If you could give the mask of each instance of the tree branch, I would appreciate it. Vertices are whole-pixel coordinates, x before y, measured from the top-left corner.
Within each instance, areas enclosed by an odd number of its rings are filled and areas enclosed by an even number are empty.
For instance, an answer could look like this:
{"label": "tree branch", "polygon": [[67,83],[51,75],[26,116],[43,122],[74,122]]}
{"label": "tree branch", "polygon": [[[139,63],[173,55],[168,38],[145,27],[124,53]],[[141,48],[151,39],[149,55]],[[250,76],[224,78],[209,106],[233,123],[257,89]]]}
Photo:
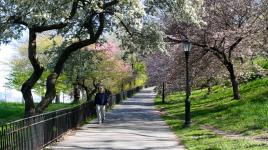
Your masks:
{"label": "tree branch", "polygon": [[242,40],[244,38],[240,37],[234,42],[236,43],[233,43],[230,47],[228,53],[229,51],[229,57],[228,55],[229,62],[231,60],[231,56],[232,52],[236,47]]}
{"label": "tree branch", "polygon": [[175,37],[167,36],[165,39],[166,42],[173,42],[179,44],[185,42],[187,42],[187,40],[176,39]]}
{"label": "tree branch", "polygon": [[130,36],[132,37],[134,34],[130,32],[130,31],[127,26],[119,16],[115,15],[115,13],[110,11],[105,11],[101,13],[106,13],[110,15],[114,15],[115,17],[119,19],[120,22]]}
{"label": "tree branch", "polygon": [[86,18],[86,21],[84,22],[84,26],[88,31],[88,32],[91,37],[94,36],[94,32],[92,22],[94,21],[92,21],[94,16],[97,14],[92,12],[92,14]]}
{"label": "tree branch", "polygon": [[66,27],[68,24],[68,20],[72,19],[76,13],[77,12],[78,4],[79,0],[74,0],[73,2],[71,11],[69,16],[66,21],[61,23],[49,25],[43,26],[34,26],[35,32],[41,32],[50,30],[59,29]]}
{"label": "tree branch", "polygon": [[223,43],[225,42],[225,38],[224,36],[219,44],[219,47],[224,47]]}
{"label": "tree branch", "polygon": [[67,18],[69,19],[73,18],[77,11],[78,5],[79,0],[74,0],[73,5],[72,3],[72,8],[70,14],[71,15]]}
{"label": "tree branch", "polygon": [[[211,47],[205,44],[202,44],[195,42],[190,41],[191,44],[192,42],[192,45],[197,46],[202,48],[206,51],[212,52],[218,59],[224,63],[224,61],[227,61],[226,56],[226,55],[217,48],[215,47]],[[173,37],[167,36],[167,39],[170,41],[174,42],[178,44],[185,42],[189,42],[189,40],[183,40],[177,39]]]}
{"label": "tree branch", "polygon": [[119,17],[115,15],[120,21],[120,22],[123,26],[127,32],[128,32],[131,37],[133,36],[133,33],[131,33],[127,26],[121,19],[120,17],[119,19]]}
{"label": "tree branch", "polygon": [[[63,28],[68,25],[68,19],[69,21],[72,17],[73,18],[77,11],[78,5],[79,0],[74,0],[74,2],[73,2],[71,11],[69,17],[68,17],[66,22],[58,23],[59,24],[45,25],[37,26],[39,25],[33,25],[32,29],[33,29],[34,32],[40,32],[38,33],[45,31],[56,29],[60,29]],[[10,16],[8,20],[8,21],[12,21],[12,23],[16,24],[20,24],[25,26],[28,27],[29,27],[29,24],[26,22],[22,20],[22,16]]]}
{"label": "tree branch", "polygon": [[8,20],[8,21],[12,21],[12,23],[17,24],[23,25],[27,27],[28,27],[28,23],[24,21],[23,21],[21,16],[10,16]]}
{"label": "tree branch", "polygon": [[35,26],[33,27],[35,31],[36,32],[40,32],[38,33],[45,31],[51,30],[65,28],[63,27],[67,26],[67,23],[60,23],[58,24],[49,25],[43,26]]}
{"label": "tree branch", "polygon": [[96,42],[102,33],[104,28],[105,21],[105,17],[104,13],[100,13],[99,16],[99,22],[100,24],[97,31],[94,36],[92,40]]}
{"label": "tree branch", "polygon": [[102,4],[104,5],[100,8],[105,9],[114,5],[118,3],[120,1],[118,0],[114,0],[109,2],[108,2],[104,4]]}

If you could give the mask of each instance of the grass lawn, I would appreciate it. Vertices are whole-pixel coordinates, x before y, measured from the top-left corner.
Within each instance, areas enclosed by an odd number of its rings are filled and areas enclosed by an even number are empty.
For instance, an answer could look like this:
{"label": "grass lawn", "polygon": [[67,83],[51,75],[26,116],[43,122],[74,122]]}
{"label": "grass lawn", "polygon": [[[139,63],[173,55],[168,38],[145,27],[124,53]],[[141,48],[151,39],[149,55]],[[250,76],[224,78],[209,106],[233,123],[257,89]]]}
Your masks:
{"label": "grass lawn", "polygon": [[213,94],[206,96],[207,90],[196,90],[192,92],[191,99],[191,114],[193,123],[190,128],[183,128],[184,110],[184,100],[185,96],[183,92],[177,92],[172,94],[167,97],[167,104],[161,104],[161,97],[157,96],[155,103],[157,108],[161,108],[165,111],[162,116],[166,121],[174,130],[188,149],[225,149],[223,150],[232,149],[268,149],[268,146],[261,143],[245,140],[236,140],[217,135],[210,131],[200,127],[203,125],[210,125],[230,133],[238,133],[246,135],[253,135],[268,134],[268,77],[260,79],[244,84],[240,84],[241,100],[232,100],[232,91],[230,87],[223,87],[217,86],[213,87]]}
{"label": "grass lawn", "polygon": [[[20,103],[10,103],[0,102],[0,125],[4,123],[5,123],[17,120],[18,119],[23,118],[24,114],[24,104]],[[58,104],[50,104],[48,108],[47,107],[46,112],[51,111],[55,111],[55,110],[67,108],[76,106],[79,104],[70,104],[64,103],[60,103]]]}

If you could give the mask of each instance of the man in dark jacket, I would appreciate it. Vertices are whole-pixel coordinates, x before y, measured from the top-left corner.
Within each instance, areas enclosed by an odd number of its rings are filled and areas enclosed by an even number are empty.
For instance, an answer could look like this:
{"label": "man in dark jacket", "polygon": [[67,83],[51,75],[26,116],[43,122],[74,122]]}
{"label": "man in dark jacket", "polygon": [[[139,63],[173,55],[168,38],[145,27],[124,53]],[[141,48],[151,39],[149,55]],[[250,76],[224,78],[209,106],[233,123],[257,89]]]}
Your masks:
{"label": "man in dark jacket", "polygon": [[95,97],[96,111],[99,124],[103,123],[103,122],[105,118],[105,107],[108,101],[108,96],[105,92],[104,86],[100,85],[98,90],[99,90]]}

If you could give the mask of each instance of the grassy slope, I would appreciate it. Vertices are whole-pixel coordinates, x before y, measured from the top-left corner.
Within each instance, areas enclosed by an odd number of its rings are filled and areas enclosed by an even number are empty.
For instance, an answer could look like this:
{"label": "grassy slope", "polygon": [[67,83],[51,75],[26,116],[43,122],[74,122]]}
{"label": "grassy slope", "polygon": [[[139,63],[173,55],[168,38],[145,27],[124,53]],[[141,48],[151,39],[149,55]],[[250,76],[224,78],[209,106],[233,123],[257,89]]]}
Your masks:
{"label": "grassy slope", "polygon": [[167,99],[167,104],[161,104],[161,97],[156,97],[156,105],[158,108],[165,107],[165,112],[163,117],[167,122],[176,132],[188,149],[194,149],[264,149],[268,149],[268,146],[263,144],[244,140],[234,140],[225,138],[217,135],[207,130],[202,129],[200,125],[212,125],[222,130],[229,132],[241,133],[248,135],[265,134],[268,128],[268,77],[256,80],[240,86],[242,96],[240,101],[232,100],[232,92],[231,88],[225,87],[214,87],[211,95],[205,97],[207,90],[196,90],[192,92],[191,101],[191,113],[194,123],[190,128],[186,129],[182,127],[183,123],[182,119],[184,118],[184,94],[179,92],[171,94]]}
{"label": "grassy slope", "polygon": [[268,69],[268,58],[262,57],[257,57],[259,58],[255,58],[254,63],[257,64],[264,69]]}
{"label": "grassy slope", "polygon": [[[0,124],[1,124],[12,121],[22,118],[23,118],[24,112],[24,104],[16,103],[10,103],[0,102]],[[65,104],[61,103],[59,104],[53,104],[49,105],[49,106],[46,110],[46,112],[51,111],[52,111],[65,108],[72,107],[76,106],[78,104]]]}

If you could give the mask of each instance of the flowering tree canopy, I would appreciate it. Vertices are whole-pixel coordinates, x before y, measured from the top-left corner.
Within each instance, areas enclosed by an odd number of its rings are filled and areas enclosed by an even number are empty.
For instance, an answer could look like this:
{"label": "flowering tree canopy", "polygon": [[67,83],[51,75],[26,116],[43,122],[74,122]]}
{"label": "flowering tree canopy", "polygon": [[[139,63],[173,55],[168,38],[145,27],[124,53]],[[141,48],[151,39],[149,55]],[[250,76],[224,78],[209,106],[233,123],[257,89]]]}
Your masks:
{"label": "flowering tree canopy", "polygon": [[[59,1],[45,0],[1,0],[0,9],[0,35],[1,33],[0,43],[6,43],[13,39],[17,39],[21,37],[23,31],[27,29],[29,32],[28,57],[34,70],[30,77],[24,82],[21,89],[25,103],[25,115],[27,116],[42,112],[55,97],[56,90],[55,86],[58,78],[64,67],[65,62],[73,52],[96,42],[101,36],[103,32],[112,31],[121,25],[129,24],[128,28],[140,28],[142,17],[145,13],[142,2],[138,0],[113,0],[109,1],[95,0],[90,1],[84,0],[65,0]],[[61,35],[64,41],[56,50],[60,52],[55,58],[54,63],[52,66],[53,70],[47,78],[46,85],[46,92],[40,103],[36,107],[34,104],[31,90],[36,83],[40,78],[45,69],[38,59],[36,48],[39,46],[36,42],[37,33],[41,33],[47,31],[54,31],[53,35]]]}

